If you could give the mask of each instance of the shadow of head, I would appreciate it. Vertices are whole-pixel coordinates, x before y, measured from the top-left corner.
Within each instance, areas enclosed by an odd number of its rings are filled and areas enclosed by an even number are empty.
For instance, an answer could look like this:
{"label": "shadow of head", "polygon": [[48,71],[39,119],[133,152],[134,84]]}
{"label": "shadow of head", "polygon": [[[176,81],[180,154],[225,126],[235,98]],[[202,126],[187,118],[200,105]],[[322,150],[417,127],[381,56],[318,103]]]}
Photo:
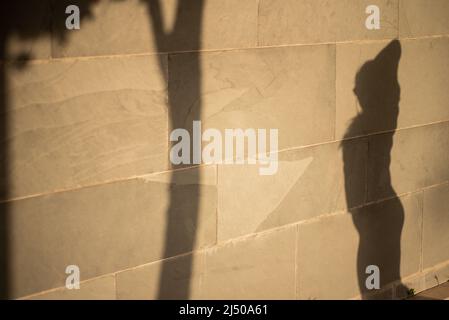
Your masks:
{"label": "shadow of head", "polygon": [[401,46],[399,40],[393,40],[372,60],[365,63],[359,70],[356,75],[354,92],[357,97],[363,113],[367,113],[374,112],[384,117],[389,114],[396,114],[399,108],[400,92],[400,87],[397,75],[400,57],[401,57]]}

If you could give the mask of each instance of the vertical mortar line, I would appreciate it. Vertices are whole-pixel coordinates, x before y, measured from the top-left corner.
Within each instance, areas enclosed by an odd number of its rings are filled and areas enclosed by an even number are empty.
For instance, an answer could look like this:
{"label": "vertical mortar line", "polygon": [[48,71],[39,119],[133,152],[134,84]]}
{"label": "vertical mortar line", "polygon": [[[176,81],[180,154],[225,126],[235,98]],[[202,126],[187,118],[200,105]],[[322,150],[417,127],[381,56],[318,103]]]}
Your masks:
{"label": "vertical mortar line", "polygon": [[117,283],[117,273],[115,273],[113,274],[114,280],[114,286],[115,296],[115,300],[118,300],[118,296]]}
{"label": "vertical mortar line", "polygon": [[420,269],[419,269],[422,273],[423,269],[423,250],[424,232],[424,196],[425,190],[422,190],[421,193],[421,230],[420,249]]}
{"label": "vertical mortar line", "polygon": [[216,186],[216,211],[215,209],[216,215],[216,232],[215,237],[216,235],[215,242],[216,246],[218,243],[218,218],[219,212],[218,208],[219,202],[219,195],[218,172],[218,164],[215,165],[216,177],[216,182],[215,180]]}
{"label": "vertical mortar line", "polygon": [[256,47],[258,47],[260,46],[259,29],[259,24],[260,8],[260,4],[261,0],[257,0],[257,9],[256,26]]}

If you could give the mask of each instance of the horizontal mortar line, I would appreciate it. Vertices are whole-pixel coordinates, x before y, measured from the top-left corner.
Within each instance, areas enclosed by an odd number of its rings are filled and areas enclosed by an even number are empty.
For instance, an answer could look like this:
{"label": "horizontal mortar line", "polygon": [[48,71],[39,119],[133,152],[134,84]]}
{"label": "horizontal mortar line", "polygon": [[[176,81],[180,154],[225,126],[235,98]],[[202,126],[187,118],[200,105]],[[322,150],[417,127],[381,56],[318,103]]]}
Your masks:
{"label": "horizontal mortar line", "polygon": [[[159,263],[167,262],[190,255],[195,254],[199,254],[210,250],[215,248],[217,246],[211,246],[213,247],[203,248],[178,255],[147,263],[106,274],[80,281],[80,285],[94,281],[98,279],[114,276],[116,282],[116,277],[118,274],[140,269],[149,266]],[[449,260],[444,262],[439,263],[434,266],[427,268],[412,274],[388,284],[388,286],[380,291],[384,292],[392,288],[399,283],[411,280],[417,277],[422,276],[433,271],[437,271],[446,267],[449,266]],[[19,300],[26,299],[58,291],[64,290],[66,289],[65,285],[60,287],[54,288],[42,291],[29,295],[18,298]],[[358,295],[348,299],[360,299],[362,295]]]}
{"label": "horizontal mortar line", "polygon": [[[395,196],[380,199],[368,202],[355,207],[347,208],[330,212],[324,213],[314,217],[304,220],[296,221],[292,223],[264,230],[258,232],[254,232],[243,235],[230,239],[220,241],[215,244],[210,246],[204,247],[204,250],[208,250],[225,246],[234,243],[240,242],[266,234],[272,233],[299,226],[306,225],[337,216],[349,215],[352,214],[351,211],[363,208],[369,206],[389,201],[395,199],[399,199],[404,198],[408,196],[418,194],[422,192],[424,188],[421,189],[403,193]],[[425,188],[425,189],[435,188],[442,186],[449,185],[449,181],[444,181],[444,182],[432,185]]]}
{"label": "horizontal mortar line", "polygon": [[378,135],[382,135],[387,133],[391,133],[404,131],[413,129],[426,127],[440,124],[449,123],[449,119],[444,119],[446,120],[440,120],[432,122],[426,123],[407,126],[402,127],[394,129],[380,131],[367,134],[363,135],[358,135],[351,137],[345,138],[340,140],[336,140],[336,142],[348,140],[359,139],[365,137],[369,137]]}
{"label": "horizontal mortar line", "polygon": [[423,275],[437,271],[446,267],[449,267],[449,260],[448,260],[441,262],[431,267],[428,267],[424,269],[421,271],[416,272],[403,278],[404,282],[405,281],[415,280],[417,278],[418,278]]}
{"label": "horizontal mortar line", "polygon": [[[196,251],[187,253],[164,259],[140,265],[129,268],[124,269],[114,272],[106,274],[80,281],[80,285],[84,284],[100,279],[113,276],[115,279],[117,274],[131,271],[139,269],[158,263],[165,262],[186,256],[193,253],[199,253],[199,251]],[[449,260],[425,269],[412,274],[388,284],[386,288],[382,289],[379,293],[384,292],[390,289],[394,288],[394,286],[402,282],[412,280],[420,276],[424,276],[428,273],[430,273],[433,271],[437,271],[446,267],[449,266]],[[19,300],[32,298],[46,294],[55,292],[67,289],[64,285],[60,287],[54,288],[42,291],[18,298]],[[358,295],[349,299],[360,299],[361,295]]]}
{"label": "horizontal mortar line", "polygon": [[421,189],[416,191],[416,193],[423,192],[425,192],[431,189],[437,188],[440,187],[447,185],[449,186],[449,181],[445,181],[445,182],[440,183],[428,186],[426,186]]}
{"label": "horizontal mortar line", "polygon": [[[28,295],[17,298],[17,300],[24,300],[55,292],[61,291],[66,289],[66,287],[65,286],[61,286],[59,287],[53,288],[42,291]],[[84,284],[92,282],[96,280],[109,277],[114,276],[114,273],[107,273],[109,274],[105,274],[80,281],[79,284]],[[77,289],[69,289],[72,290],[79,290]],[[81,289],[82,288],[78,289],[81,290]]]}
{"label": "horizontal mortar line", "polygon": [[[412,125],[394,129],[380,131],[366,134],[358,135],[353,136],[341,139],[337,139],[305,145],[286,148],[281,149],[277,151],[278,153],[282,153],[282,152],[299,150],[324,145],[334,144],[335,143],[361,139],[379,135],[383,135],[389,133],[393,133],[408,130],[441,124],[448,123],[449,125],[449,119],[445,120],[439,120],[439,121],[422,124]],[[271,152],[270,154],[277,153],[275,152]]]}
{"label": "horizontal mortar line", "polygon": [[201,164],[182,168],[178,168],[170,170],[159,171],[140,175],[136,175],[124,178],[120,178],[107,180],[96,183],[79,186],[75,187],[58,189],[53,191],[46,192],[33,194],[29,195],[0,200],[0,204],[5,203],[23,200],[27,200],[27,199],[47,196],[55,194],[64,193],[102,186],[116,183],[133,181],[134,180],[144,180],[150,177],[167,173],[175,173],[181,171],[185,171],[197,168],[207,167],[211,166],[215,166],[215,164]]}
{"label": "horizontal mortar line", "polygon": [[[130,268],[115,272],[114,274],[144,267],[153,264],[172,260],[192,254],[204,253],[208,251],[219,249],[227,246],[231,244],[234,244],[252,239],[265,235],[278,232],[283,230],[297,227],[297,226],[310,224],[336,216],[342,216],[347,214],[351,214],[350,211],[372,205],[377,204],[398,198],[399,199],[411,195],[420,193],[423,189],[419,190],[403,193],[396,196],[377,200],[358,206],[352,208],[339,210],[329,213],[325,213],[318,216],[305,220],[298,221],[280,226],[257,232],[250,233],[230,239],[219,241],[213,244],[203,246],[203,247],[196,249],[174,256],[168,257]],[[448,185],[449,181],[444,182],[439,184],[435,184],[425,188],[434,188],[439,186]]]}
{"label": "horizontal mortar line", "polygon": [[[357,135],[341,139],[334,139],[316,143],[299,146],[297,146],[280,149],[278,151],[268,152],[267,151],[267,155],[279,153],[278,154],[285,152],[305,149],[314,147],[319,146],[332,144],[342,142],[354,140],[360,140],[364,138],[368,138],[374,136],[397,132],[419,128],[440,124],[449,123],[449,119],[446,120],[439,120],[439,121],[422,124],[407,126],[395,129],[385,130],[366,134],[362,135]],[[235,159],[241,160],[241,158],[237,158]]]}
{"label": "horizontal mortar line", "polygon": [[[281,231],[285,229],[294,228],[301,225],[305,225],[327,219],[336,216],[342,216],[348,214],[352,214],[348,211],[362,208],[371,205],[380,203],[398,198],[399,199],[406,196],[419,193],[426,189],[429,189],[445,185],[449,185],[449,180],[442,183],[429,186],[422,189],[397,195],[396,197],[391,197],[369,202],[365,204],[351,208],[324,214],[318,216],[307,220],[303,220],[258,232],[247,234],[220,242],[211,245],[196,249],[174,256],[169,257],[124,269],[84,280],[79,283],[83,283],[110,276],[116,276],[117,274],[131,271],[153,265],[159,263],[163,263],[171,261],[194,254],[199,254],[225,247],[229,245],[245,241],[269,234]],[[432,267],[427,268],[414,274],[408,276],[403,279],[408,279],[414,276],[437,269],[442,265],[447,264],[444,262]],[[34,294],[22,298],[25,298],[40,295],[46,293],[60,290],[65,288],[63,285],[62,287],[54,288]]]}
{"label": "horizontal mortar line", "polygon": [[[159,52],[144,52],[140,53],[121,54],[103,55],[84,56],[70,57],[63,57],[42,59],[38,59],[22,60],[30,64],[34,65],[51,63],[56,62],[62,62],[85,61],[106,59],[126,58],[135,57],[143,57],[150,56],[167,55],[167,53]],[[7,59],[9,60],[0,60],[0,62],[7,65],[11,64],[13,65],[21,60]]]}
{"label": "horizontal mortar line", "polygon": [[448,38],[449,36],[449,34],[441,34],[439,35],[432,35],[418,36],[412,37],[414,36],[406,36],[397,38],[397,40],[401,41],[402,40],[414,40],[431,39]]}
{"label": "horizontal mortar line", "polygon": [[[143,179],[153,176],[168,173],[173,173],[181,171],[185,171],[193,169],[219,165],[225,165],[227,164],[213,163],[208,163],[206,164],[194,165],[186,167],[166,170],[136,175],[124,178],[111,179],[81,186],[57,189],[55,190],[23,196],[15,197],[8,199],[4,199],[0,200],[0,204],[40,197],[47,196],[54,194],[76,191],[86,188],[98,187],[115,183],[126,182]],[[327,145],[341,142],[367,138],[388,133],[397,132],[430,126],[445,123],[449,123],[449,120],[443,120],[435,122],[415,125],[389,130],[381,131],[364,135],[357,136],[336,140],[330,140],[313,144],[306,145],[281,149],[277,151],[267,153],[268,155],[275,154],[280,154],[286,152],[306,149],[323,145]],[[240,158],[236,158],[233,160],[241,160]]]}
{"label": "horizontal mortar line", "polygon": [[[435,125],[449,123],[449,119],[426,123],[402,127],[400,128],[379,131],[365,134],[357,135],[341,139],[333,139],[316,143],[309,144],[298,146],[283,148],[276,151],[266,152],[267,155],[276,154],[280,154],[285,152],[306,149],[314,147],[321,146],[349,141],[354,140],[360,140],[371,137],[379,135],[383,135],[389,133],[394,133],[413,129],[422,128]],[[246,158],[236,157],[232,159],[233,161],[244,160],[249,160]],[[225,165],[224,161],[221,163],[210,163],[207,165]],[[251,159],[255,159],[253,154]],[[261,154],[256,154],[255,156],[259,156]],[[282,163],[282,160],[278,161]],[[224,160],[229,160],[228,158]]]}
{"label": "horizontal mortar line", "polygon": [[315,46],[351,44],[361,44],[380,43],[395,40],[421,40],[430,39],[449,38],[449,34],[445,35],[433,35],[418,37],[403,37],[405,38],[390,37],[379,39],[368,39],[352,40],[328,42],[295,43],[289,44],[270,45],[251,47],[222,48],[190,50],[169,51],[155,52],[146,52],[123,54],[94,55],[88,56],[54,57],[26,60],[0,59],[0,63],[7,64],[13,64],[19,61],[25,61],[32,64],[37,64],[78,60],[89,60],[111,58],[109,59],[118,58],[123,58],[147,56],[170,55],[192,53],[213,53],[218,52],[239,51],[263,49],[292,47]]}

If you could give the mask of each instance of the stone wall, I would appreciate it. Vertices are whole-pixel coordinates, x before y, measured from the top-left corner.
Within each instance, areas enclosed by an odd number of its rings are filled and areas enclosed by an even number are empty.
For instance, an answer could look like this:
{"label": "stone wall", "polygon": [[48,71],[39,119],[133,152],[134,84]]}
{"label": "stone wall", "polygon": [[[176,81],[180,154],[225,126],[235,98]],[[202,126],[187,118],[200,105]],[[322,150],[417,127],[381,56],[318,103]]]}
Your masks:
{"label": "stone wall", "polygon": [[[4,198],[1,205],[6,226],[8,297],[16,298],[154,299],[158,298],[223,299],[314,299],[401,298],[412,288],[417,292],[449,280],[449,0],[212,0],[184,2],[176,13],[176,0],[163,0],[159,9],[148,1],[91,1],[41,1],[33,11],[38,27],[49,31],[28,37],[15,28],[8,36],[3,54],[4,90],[2,119],[7,130],[2,146]],[[169,134],[173,128],[191,129],[192,120],[202,120],[202,128],[277,128],[279,132],[279,167],[276,175],[262,176],[254,165],[226,164],[174,167],[169,163]],[[80,3],[82,29],[60,32],[66,19],[65,6]],[[368,265],[379,266],[381,289],[365,293],[360,287],[368,275],[363,272]],[[381,29],[367,30],[365,8],[373,3],[381,9]],[[65,289],[67,265],[78,265],[81,276],[80,290]],[[18,63],[22,51],[27,53],[26,61]]]}

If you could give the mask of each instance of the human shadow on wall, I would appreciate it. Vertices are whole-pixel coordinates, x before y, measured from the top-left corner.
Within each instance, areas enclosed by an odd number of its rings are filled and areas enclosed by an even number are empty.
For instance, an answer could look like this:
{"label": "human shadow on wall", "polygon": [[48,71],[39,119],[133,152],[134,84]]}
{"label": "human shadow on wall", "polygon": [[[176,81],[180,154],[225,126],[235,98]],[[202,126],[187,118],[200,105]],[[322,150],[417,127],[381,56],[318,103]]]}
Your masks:
{"label": "human shadow on wall", "polygon": [[[401,46],[399,40],[393,40],[372,60],[367,62],[358,70],[355,80],[354,92],[357,97],[361,110],[357,116],[353,118],[345,134],[345,138],[350,138],[358,135],[388,130],[375,140],[375,146],[372,139],[368,138],[368,159],[366,192],[368,201],[376,200],[378,190],[382,190],[381,194],[393,198],[383,203],[374,205],[359,209],[351,210],[353,222],[359,234],[359,241],[357,259],[357,274],[360,292],[363,299],[368,298],[369,291],[366,286],[366,281],[369,274],[365,269],[372,264],[380,268],[380,281],[381,289],[384,285],[400,280],[401,250],[401,237],[404,221],[404,209],[392,185],[390,172],[391,154],[399,111],[400,91],[400,85],[398,81],[398,68],[401,55]],[[346,200],[348,206],[357,202],[355,193],[350,190],[351,171],[358,165],[353,161],[361,161],[351,155],[352,149],[346,144],[342,144],[344,165]],[[397,288],[407,289],[401,284]]]}
{"label": "human shadow on wall", "polygon": [[[11,230],[10,202],[6,201],[12,197],[10,176],[13,169],[10,160],[12,155],[9,134],[9,119],[11,112],[8,102],[7,81],[7,67],[27,69],[29,60],[34,59],[32,47],[25,48],[11,57],[7,51],[8,41],[13,38],[33,42],[42,36],[52,36],[55,41],[65,42],[67,33],[76,31],[67,30],[61,22],[65,20],[66,14],[56,10],[75,3],[79,8],[81,19],[93,19],[92,8],[99,1],[87,0],[57,0],[57,7],[55,0],[17,0],[3,3],[0,24],[0,167],[0,298],[7,298],[11,296],[12,290],[10,281],[13,270],[9,267],[10,247],[8,230]],[[171,52],[178,48],[194,51],[190,54],[184,54],[188,61],[184,69],[182,60],[179,64],[183,72],[181,82],[186,84],[183,90],[177,88],[176,73],[172,84],[174,88],[169,87],[168,99],[169,107],[170,127],[191,129],[193,120],[199,120],[201,107],[199,98],[200,88],[200,77],[199,54],[194,52],[200,49],[200,42],[203,0],[193,1],[179,1],[177,9],[175,25],[170,33],[164,31],[161,9],[159,1],[141,0],[148,8],[148,15],[153,28],[157,52]],[[199,203],[199,173],[196,171],[190,174],[190,184],[176,187],[177,173],[172,173],[169,207],[167,211],[167,221],[163,257],[169,257],[179,254],[192,251],[196,238]],[[159,298],[188,298],[193,257],[187,256],[181,262],[181,276],[177,277],[179,269],[173,271],[171,263],[164,262],[159,287]],[[163,60],[161,59],[161,74],[169,81]]]}
{"label": "human shadow on wall", "polygon": [[[16,0],[3,2],[0,17],[0,299],[6,299],[12,297],[13,291],[11,280],[13,273],[9,260],[11,253],[11,235],[7,233],[12,229],[10,216],[11,204],[7,200],[15,196],[12,192],[12,182],[10,177],[13,173],[14,167],[10,160],[12,156],[11,145],[10,119],[12,111],[9,104],[8,89],[8,71],[20,69],[25,73],[30,60],[35,58],[33,54],[33,46],[39,37],[51,35],[55,41],[62,43],[66,42],[66,33],[70,31],[62,25],[52,24],[53,4],[52,0]],[[91,8],[96,1],[86,1],[78,3],[82,19],[92,17]],[[8,45],[11,39],[25,43],[10,51]],[[60,0],[68,5],[72,3],[67,0]],[[63,17],[65,12],[57,13]]]}
{"label": "human shadow on wall", "polygon": [[[188,1],[178,1],[174,25],[170,31],[165,31],[161,5],[160,0],[141,0],[147,3],[150,18],[154,35],[157,51],[161,53],[183,50],[193,52],[180,54],[168,54],[168,66],[164,65],[164,60],[160,59],[160,70],[168,85],[168,101],[169,131],[179,128],[183,128],[189,131],[192,137],[193,121],[200,120],[201,112],[201,101],[200,97],[201,79],[200,59],[201,39],[202,15],[204,4],[204,0]],[[164,258],[171,257],[179,254],[193,251],[197,239],[200,189],[200,170],[190,170],[188,184],[181,186],[177,185],[177,180],[185,173],[175,171],[171,173],[169,204],[166,215],[165,239],[163,253]],[[159,281],[158,299],[188,299],[190,294],[193,263],[193,255],[185,255],[175,264],[171,261],[163,260]],[[192,146],[189,154],[193,155]]]}

